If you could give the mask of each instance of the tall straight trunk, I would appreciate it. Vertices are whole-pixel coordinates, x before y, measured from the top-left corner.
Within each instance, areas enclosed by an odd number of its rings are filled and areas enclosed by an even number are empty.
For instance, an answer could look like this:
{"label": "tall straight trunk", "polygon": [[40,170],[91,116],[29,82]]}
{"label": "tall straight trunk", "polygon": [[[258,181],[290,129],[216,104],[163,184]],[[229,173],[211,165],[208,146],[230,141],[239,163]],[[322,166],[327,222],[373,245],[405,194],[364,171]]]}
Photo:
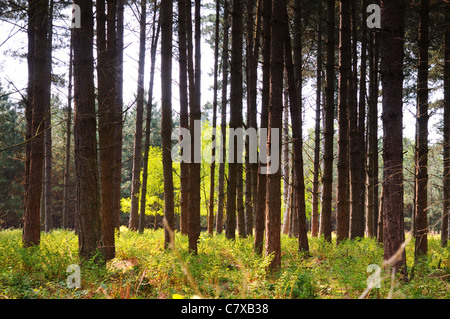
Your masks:
{"label": "tall straight trunk", "polygon": [[120,224],[120,213],[121,211],[120,204],[122,173],[122,156],[123,122],[123,69],[124,35],[124,0],[116,0],[117,15],[116,26],[116,92],[115,101],[116,105],[115,122],[115,151],[114,182],[114,200],[113,204],[114,208],[114,220],[115,228],[119,230]]}
{"label": "tall straight trunk", "polygon": [[63,189],[64,197],[63,213],[62,222],[62,229],[68,228],[68,219],[70,210],[69,205],[69,190],[70,168],[71,146],[71,138],[72,130],[71,132],[72,114],[72,99],[73,59],[73,36],[71,31],[70,45],[69,50],[69,75],[68,92],[67,109],[66,132],[66,141],[65,158],[64,181],[64,191]]}
{"label": "tall straight trunk", "polygon": [[320,159],[320,128],[321,100],[322,78],[322,38],[321,4],[318,12],[319,17],[317,25],[318,30],[317,37],[317,62],[316,85],[316,107],[315,130],[314,162],[313,171],[312,209],[311,216],[311,233],[313,237],[317,237],[319,230],[319,181]]}
{"label": "tall straight trunk", "polygon": [[30,180],[31,145],[32,129],[33,101],[33,94],[35,78],[34,73],[35,58],[34,54],[35,40],[34,42],[35,34],[35,17],[36,9],[34,3],[30,2],[28,6],[27,13],[28,22],[27,33],[28,42],[27,47],[27,66],[28,72],[27,95],[25,106],[26,129],[25,138],[26,143],[25,150],[25,167],[24,190],[24,219],[27,208]]}
{"label": "tall straight trunk", "polygon": [[290,207],[289,202],[291,185],[290,184],[290,155],[289,138],[290,140],[289,131],[289,108],[288,91],[286,87],[284,91],[283,122],[282,141],[282,165],[283,173],[282,171],[283,181],[283,197],[284,209],[283,213],[282,234],[289,234],[290,220]]}
{"label": "tall straight trunk", "polygon": [[138,219],[139,199],[140,186],[140,176],[142,160],[142,135],[143,119],[144,97],[144,79],[145,57],[146,24],[146,0],[141,0],[140,30],[138,72],[137,91],[137,96],[135,129],[133,158],[132,179],[131,200],[131,204],[129,226],[131,230],[137,230],[139,222]]}
{"label": "tall straight trunk", "polygon": [[45,83],[45,105],[46,109],[45,114],[45,152],[44,175],[44,203],[45,225],[45,231],[48,232],[53,228],[52,195],[52,132],[51,109],[51,81],[52,59],[53,19],[53,0],[50,0],[48,11],[47,26],[47,41],[46,56]]}
{"label": "tall straight trunk", "polygon": [[189,165],[189,194],[188,211],[189,211],[188,220],[189,251],[197,254],[197,244],[200,233],[200,158],[195,157],[201,154],[201,150],[194,148],[200,143],[194,143],[194,140],[199,138],[200,132],[195,132],[195,120],[201,120],[200,95],[197,85],[200,85],[200,63],[199,40],[199,21],[199,12],[200,8],[195,2],[195,44],[195,69],[194,66],[194,53],[192,37],[192,22],[191,3],[189,0],[186,13],[188,65],[189,91],[190,122],[191,144],[191,162]]}
{"label": "tall straight trunk", "polygon": [[246,226],[245,217],[244,194],[244,182],[243,178],[244,168],[242,164],[243,163],[239,163],[237,172],[236,195],[236,200],[237,222],[237,226],[238,234],[240,238],[246,238]]}
{"label": "tall straight trunk", "polygon": [[348,96],[348,88],[350,73],[351,52],[350,29],[350,0],[341,0],[340,5],[339,49],[339,85],[338,108],[338,122],[339,126],[338,147],[338,161],[337,166],[338,170],[337,201],[337,243],[347,238],[349,233],[349,213],[348,190],[348,114],[347,110]]}
{"label": "tall straight trunk", "polygon": [[32,64],[31,74],[29,74],[29,83],[33,86],[27,91],[32,94],[32,99],[29,98],[31,115],[26,118],[32,122],[27,124],[31,129],[30,139],[26,140],[29,145],[29,167],[27,185],[25,196],[26,202],[25,202],[23,234],[23,242],[25,246],[39,245],[40,239],[40,208],[43,176],[42,176],[44,161],[44,131],[45,109],[45,77],[44,79],[47,60],[47,28],[48,0],[38,0],[34,1],[29,1],[29,15],[34,31],[28,33],[29,37],[28,41],[33,41]]}
{"label": "tall straight trunk", "polygon": [[358,146],[358,122],[357,87],[357,56],[356,15],[356,2],[354,1],[350,3],[350,10],[351,20],[350,24],[351,28],[351,73],[348,84],[348,109],[349,131],[349,139],[348,143],[349,151],[349,181],[350,187],[349,192],[350,196],[349,201],[350,208],[349,213],[349,238],[353,239],[358,236],[359,228],[359,188],[358,177],[359,169]]}
{"label": "tall straight trunk", "polygon": [[[179,78],[180,86],[179,84],[180,94],[180,128],[189,129],[188,101],[187,72],[187,47],[186,24],[186,0],[178,0],[178,20],[179,58]],[[188,234],[188,208],[189,186],[189,164],[181,160],[180,167],[180,232],[183,234]],[[182,136],[180,133],[180,141],[182,140]]]}
{"label": "tall straight trunk", "polygon": [[[272,23],[270,77],[270,94],[269,107],[268,136],[267,147],[269,156],[274,156],[272,153],[272,144],[277,145],[273,150],[281,155],[281,133],[276,140],[273,134],[274,130],[281,130],[282,126],[283,92],[283,37],[278,36],[283,33],[283,16],[282,11],[287,4],[282,0],[274,0],[272,3]],[[281,265],[281,242],[280,238],[281,224],[281,166],[274,167],[274,163],[271,163],[271,169],[267,176],[267,189],[266,208],[267,212],[265,225],[266,229],[265,254],[267,256],[273,253],[273,258],[269,266],[271,270],[277,270]]]}
{"label": "tall straight trunk", "polygon": [[143,175],[141,191],[139,221],[139,232],[143,234],[145,223],[146,193],[147,193],[148,167],[148,162],[150,143],[150,136],[152,113],[153,91],[154,85],[154,81],[156,57],[157,45],[161,28],[161,21],[160,17],[156,22],[157,10],[156,0],[154,0],[153,10],[154,10],[152,27],[151,48],[151,55],[149,88],[146,109],[146,121],[143,166]]}
{"label": "tall straight trunk", "polygon": [[223,71],[222,72],[222,81],[221,114],[221,140],[222,142],[220,150],[220,156],[221,160],[219,164],[218,196],[218,204],[216,224],[216,233],[221,234],[223,230],[223,214],[225,198],[225,169],[226,147],[226,127],[228,94],[228,61],[229,53],[228,55],[229,37],[228,33],[229,31],[229,2],[226,0],[224,4],[224,13],[223,18],[224,22],[223,31],[222,64]]}
{"label": "tall straight trunk", "polygon": [[[242,80],[242,59],[243,41],[242,33],[243,29],[242,4],[240,0],[233,0],[231,14],[232,18],[231,25],[232,46],[231,59],[231,65],[230,92],[231,96],[230,105],[230,121],[229,125],[230,129],[242,128],[242,99],[243,95]],[[231,153],[231,146],[234,146],[233,158],[229,157],[229,173],[227,191],[226,218],[226,237],[230,239],[235,239],[236,217],[236,206],[237,196],[236,191],[239,171],[238,166],[243,164],[238,163],[237,145],[238,139],[234,136],[230,138],[230,146],[229,150]]]}
{"label": "tall straight trunk", "polygon": [[448,2],[445,7],[445,15],[447,23],[445,31],[444,42],[444,57],[445,61],[444,66],[444,143],[443,147],[444,169],[443,175],[444,181],[443,214],[442,212],[441,244],[442,246],[446,246],[448,239],[448,228],[450,209],[450,22],[450,5]]}
{"label": "tall straight trunk", "polygon": [[[302,61],[300,52],[301,52],[301,12],[300,1],[295,1],[294,20],[294,59],[292,56],[291,42],[289,28],[287,23],[288,19],[285,0],[283,1],[282,14],[281,18],[284,22],[281,31],[284,48],[284,59],[287,72],[287,76],[289,92],[290,110],[292,124],[293,146],[293,165],[294,169],[293,180],[294,204],[292,208],[292,215],[297,216],[298,226],[294,220],[293,225],[297,226],[293,233],[298,236],[299,246],[299,251],[308,251],[309,247],[307,233],[305,199],[305,187],[303,171],[303,157],[302,153],[303,149],[302,139],[301,90],[302,83],[301,68]],[[268,189],[271,189],[268,185]]]}
{"label": "tall straight trunk", "polygon": [[358,159],[359,163],[358,170],[358,181],[359,185],[358,188],[359,192],[358,197],[358,204],[359,228],[356,235],[359,237],[364,237],[365,227],[365,210],[366,188],[366,149],[365,128],[366,106],[366,95],[367,91],[366,87],[367,63],[367,28],[365,23],[367,14],[364,8],[366,8],[367,4],[366,0],[363,0],[362,5],[363,11],[362,9],[361,38],[361,50],[359,93],[358,116]]}
{"label": "tall straight trunk", "polygon": [[[263,7],[262,11],[263,21],[263,48],[262,81],[261,112],[260,128],[268,128],[268,113],[269,95],[270,77],[271,27],[272,4],[272,0],[263,0]],[[266,174],[262,173],[262,169],[264,165],[260,156],[259,160],[257,180],[257,190],[254,207],[255,229],[254,249],[257,254],[261,255],[263,250],[265,226],[265,220],[266,210],[265,206],[266,200]],[[267,138],[262,139],[262,131],[260,131],[260,141]]]}
{"label": "tall straight trunk", "polygon": [[116,106],[115,102],[116,74],[116,68],[115,55],[116,51],[115,42],[115,30],[116,8],[114,0],[107,0],[107,12],[105,15],[105,0],[97,1],[97,50],[98,98],[98,111],[99,123],[98,127],[99,145],[100,174],[101,184],[101,208],[102,232],[104,248],[104,257],[109,260],[115,257],[115,246],[114,229],[115,225],[114,214],[114,177],[115,155],[115,118]]}
{"label": "tall straight trunk", "polygon": [[[256,32],[255,29],[255,0],[247,0],[247,52],[246,50],[247,61],[247,128],[257,128],[257,77],[258,67],[257,63],[259,54],[259,44],[260,34],[259,30],[260,24],[260,18],[259,9],[261,1],[258,1],[258,11],[256,14]],[[247,235],[252,235],[253,231],[254,209],[254,200],[256,195],[257,175],[257,163],[246,163],[246,175],[245,186],[246,190],[245,201],[246,231]],[[249,138],[247,135],[246,145],[249,146]],[[250,157],[246,150],[246,158]]]}
{"label": "tall straight trunk", "polygon": [[220,1],[216,0],[215,33],[214,56],[214,69],[213,102],[213,134],[211,146],[212,146],[211,155],[212,160],[210,166],[210,186],[209,203],[209,207],[207,229],[209,234],[213,236],[214,222],[214,205],[215,183],[215,175],[216,135],[217,116],[218,82],[218,70],[219,48],[220,22]]}
{"label": "tall straight trunk", "polygon": [[379,204],[378,193],[379,186],[378,183],[378,109],[379,79],[378,75],[379,69],[379,47],[380,43],[379,38],[378,31],[372,29],[370,34],[369,57],[369,101],[368,105],[367,146],[368,151],[367,168],[368,189],[367,204],[367,220],[366,225],[368,237],[377,237]]}
{"label": "tall straight trunk", "polygon": [[171,150],[172,116],[172,37],[173,1],[163,0],[161,2],[161,93],[161,125],[162,153],[164,185],[164,217],[167,223],[167,227],[165,230],[165,238],[164,242],[166,249],[170,243],[170,233],[174,228],[174,193],[173,180]]}
{"label": "tall straight trunk", "polygon": [[382,244],[383,242],[383,217],[382,219],[383,213],[384,193],[384,188],[382,187],[379,201],[378,214],[378,220],[376,221],[377,225],[377,234],[376,232],[377,243]]}
{"label": "tall straight trunk", "polygon": [[94,256],[102,246],[100,207],[99,180],[97,157],[97,147],[95,105],[94,80],[93,41],[93,14],[92,1],[86,0],[74,0],[75,4],[79,5],[82,12],[81,19],[81,28],[73,28],[74,68],[74,125],[76,182],[76,212],[78,228],[79,254],[81,258],[88,260]]}
{"label": "tall straight trunk", "polygon": [[421,0],[419,15],[418,65],[417,88],[417,113],[416,162],[415,168],[416,170],[415,176],[416,182],[416,216],[415,257],[417,258],[422,255],[426,255],[428,250],[427,235],[428,231],[427,218],[427,209],[428,159],[428,60],[428,53],[429,37],[428,33],[429,19],[429,0]]}
{"label": "tall straight trunk", "polygon": [[324,239],[331,242],[331,223],[332,201],[333,166],[334,120],[334,93],[335,73],[334,69],[335,37],[334,33],[335,25],[335,0],[327,0],[327,32],[326,55],[327,59],[326,66],[325,107],[324,112],[324,127],[323,131],[324,137],[323,169],[322,182],[323,187],[322,198],[322,203],[319,228],[319,236],[324,236]]}
{"label": "tall straight trunk", "polygon": [[403,161],[402,130],[403,126],[402,109],[403,69],[404,45],[404,25],[405,5],[404,1],[398,0],[381,0],[383,9],[381,15],[381,59],[383,106],[383,146],[384,174],[383,185],[384,191],[383,214],[384,259],[388,260],[401,249],[399,255],[392,265],[394,270],[406,276],[406,262],[405,249],[400,247],[404,241],[403,190]]}

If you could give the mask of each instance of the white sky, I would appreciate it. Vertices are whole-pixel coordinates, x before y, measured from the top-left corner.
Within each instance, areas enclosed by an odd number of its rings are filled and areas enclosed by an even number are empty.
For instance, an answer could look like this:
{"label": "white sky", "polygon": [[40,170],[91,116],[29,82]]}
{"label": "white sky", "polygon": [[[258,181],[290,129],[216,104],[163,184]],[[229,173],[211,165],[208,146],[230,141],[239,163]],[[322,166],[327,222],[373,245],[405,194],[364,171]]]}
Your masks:
{"label": "white sky", "polygon": [[[26,26],[24,20],[14,24],[0,19],[0,81],[6,91],[15,91],[14,86],[24,94],[27,82],[27,63],[26,58],[13,57],[11,54],[12,50],[17,50],[21,53],[25,53],[27,48]],[[139,41],[139,24],[129,7],[125,10],[125,29],[124,42],[125,46],[124,57],[124,100],[125,106],[130,105],[134,100],[137,88],[137,64]],[[201,81],[202,105],[208,102],[212,102],[213,96],[211,88],[213,81],[212,76],[207,75],[212,73],[213,65],[213,51],[202,36],[202,77]],[[305,132],[314,125],[315,92],[312,86],[307,84],[303,90],[304,116]],[[53,63],[57,63],[53,69],[53,74],[65,74],[66,80],[68,76],[67,68],[69,57],[67,49],[58,49],[53,52]],[[404,135],[413,138],[415,130],[415,105],[404,105]],[[179,111],[179,92],[177,83],[178,77],[178,62],[174,57],[173,64],[173,75],[172,101],[174,113]],[[54,24],[56,32],[54,43],[68,42],[67,36],[62,35],[64,30],[68,30],[69,21],[55,20]],[[160,92],[161,86],[159,68],[160,55],[158,51],[154,88],[154,101],[160,102]],[[432,127],[442,115],[435,115],[430,118],[429,127],[430,133],[429,137],[432,142],[440,138]],[[148,90],[150,68],[150,56],[149,43],[147,39],[147,47],[145,81],[145,86]],[[52,87],[52,94],[59,94],[62,101],[66,104],[67,96],[66,89]],[[430,97],[430,103],[442,97],[442,90]],[[14,99],[21,99],[18,93],[10,95]],[[381,119],[379,119],[379,135],[382,135]],[[381,104],[379,104],[379,115],[381,115]],[[174,36],[174,47],[176,44],[176,36]],[[151,15],[146,21],[152,21]],[[150,38],[150,30],[148,30],[148,38]],[[202,12],[203,17],[206,12]]]}

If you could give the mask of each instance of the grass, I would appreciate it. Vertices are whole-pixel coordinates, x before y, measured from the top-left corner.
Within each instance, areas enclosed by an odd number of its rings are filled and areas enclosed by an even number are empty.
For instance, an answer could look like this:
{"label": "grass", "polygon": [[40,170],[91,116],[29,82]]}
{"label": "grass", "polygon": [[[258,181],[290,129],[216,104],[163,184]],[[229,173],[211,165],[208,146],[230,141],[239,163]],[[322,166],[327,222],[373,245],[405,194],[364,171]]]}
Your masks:
{"label": "grass", "polygon": [[[298,254],[297,239],[282,235],[282,267],[276,274],[269,274],[267,268],[271,257],[258,256],[253,251],[253,237],[228,241],[223,235],[210,237],[205,233],[201,234],[198,255],[194,256],[187,253],[188,244],[186,236],[175,235],[175,250],[164,251],[164,235],[162,230],[146,230],[142,235],[122,227],[116,238],[116,258],[103,267],[98,266],[93,262],[84,262],[81,266],[81,288],[68,288],[66,280],[70,274],[65,271],[70,264],[79,264],[77,237],[73,231],[55,230],[41,235],[41,243],[38,247],[22,248],[20,229],[0,231],[0,298],[179,298],[184,297],[223,298],[358,298],[367,289],[367,279],[372,274],[366,271],[370,264],[381,265],[383,260],[383,249],[374,239],[367,238],[343,242],[337,246],[316,238],[310,238],[310,255]],[[428,259],[414,266],[414,239],[406,247],[410,279],[407,283],[382,272],[380,280],[380,288],[373,288],[364,298],[450,298],[450,248],[441,248],[438,237],[430,236]]]}

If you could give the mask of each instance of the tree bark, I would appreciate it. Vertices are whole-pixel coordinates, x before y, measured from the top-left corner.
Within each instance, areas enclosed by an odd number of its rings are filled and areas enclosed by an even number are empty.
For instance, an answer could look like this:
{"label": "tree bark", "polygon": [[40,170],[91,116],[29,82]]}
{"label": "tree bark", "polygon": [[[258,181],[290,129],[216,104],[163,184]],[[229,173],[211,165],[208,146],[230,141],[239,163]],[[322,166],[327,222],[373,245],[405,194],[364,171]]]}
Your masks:
{"label": "tree bark", "polygon": [[403,163],[402,130],[403,126],[402,117],[403,58],[404,54],[404,26],[405,6],[404,1],[395,0],[384,0],[380,2],[382,7],[381,20],[381,61],[383,104],[383,142],[384,178],[383,183],[384,191],[383,214],[384,259],[389,260],[400,249],[400,255],[391,265],[395,271],[406,276],[406,262],[405,249],[400,247],[404,241],[403,188]]}
{"label": "tree bark", "polygon": [[115,225],[114,204],[114,178],[115,156],[115,122],[116,118],[115,114],[116,110],[115,98],[116,80],[116,64],[115,29],[116,9],[115,0],[107,0],[107,13],[105,16],[105,2],[102,0],[97,2],[97,50],[98,98],[98,111],[99,123],[98,127],[99,145],[100,174],[101,184],[101,209],[102,229],[104,256],[107,260],[113,259],[115,255],[115,246],[114,229]]}
{"label": "tree bark", "polygon": [[[256,14],[256,31],[255,28],[255,0],[247,0],[247,52],[246,50],[247,63],[247,128],[252,128],[256,129],[257,125],[257,88],[258,64],[260,31],[259,33],[260,21],[259,7],[261,1],[258,1],[258,11]],[[246,229],[247,235],[253,235],[254,207],[254,200],[256,195],[257,175],[257,163],[247,163],[249,156],[248,151],[246,151],[246,160],[245,197],[245,207]],[[247,136],[246,144],[247,148],[249,147],[249,136]]]}
{"label": "tree bark", "polygon": [[73,61],[73,36],[71,31],[70,45],[69,50],[69,72],[68,95],[67,113],[66,128],[66,141],[65,158],[64,181],[64,202],[62,224],[63,229],[68,228],[68,219],[70,210],[69,205],[69,190],[70,168],[71,146],[71,136],[72,132],[71,128],[72,120],[72,101]]}
{"label": "tree bark", "polygon": [[335,41],[334,28],[335,30],[335,0],[327,0],[327,33],[326,54],[327,60],[326,64],[325,109],[324,115],[325,119],[323,132],[324,136],[323,173],[322,178],[323,191],[322,196],[322,207],[320,217],[319,232],[319,236],[324,236],[324,240],[331,242],[331,218],[332,206],[333,158],[334,114],[334,93],[335,73],[334,69]]}
{"label": "tree bark", "polygon": [[200,163],[201,150],[194,148],[200,143],[195,143],[195,140],[200,138],[200,132],[196,132],[194,122],[201,119],[200,96],[197,85],[200,85],[200,69],[199,36],[199,28],[196,23],[200,23],[198,17],[200,8],[196,4],[195,21],[195,40],[196,44],[195,53],[195,69],[194,66],[194,52],[192,38],[192,25],[191,2],[188,2],[186,14],[188,65],[189,91],[190,123],[191,145],[191,162],[189,165],[189,196],[188,209],[189,213],[188,218],[189,251],[197,255],[197,245],[200,233]]}
{"label": "tree bark", "polygon": [[139,53],[138,70],[137,93],[136,114],[134,143],[132,177],[131,204],[129,226],[131,230],[137,230],[139,225],[138,215],[139,207],[140,177],[142,158],[142,136],[143,118],[144,96],[144,78],[145,56],[146,24],[146,0],[141,0],[140,28]]}
{"label": "tree bark", "polygon": [[224,21],[223,32],[222,63],[223,70],[222,73],[222,86],[221,117],[221,140],[222,142],[220,152],[219,174],[218,189],[218,205],[216,225],[216,233],[221,234],[223,230],[223,214],[225,198],[225,169],[226,147],[226,125],[227,111],[226,113],[228,98],[227,90],[228,86],[228,61],[229,53],[228,55],[229,38],[228,34],[229,30],[229,2],[226,0],[224,3],[224,13],[223,17]]}
{"label": "tree bark", "polygon": [[[295,202],[293,207],[292,214],[297,216],[298,226],[294,233],[298,234],[299,246],[299,251],[308,251],[309,247],[307,235],[305,197],[305,188],[303,166],[302,120],[301,109],[302,111],[301,94],[302,81],[301,70],[302,61],[300,53],[301,51],[301,12],[300,1],[296,0],[294,10],[294,60],[292,57],[292,53],[290,35],[287,23],[283,23],[282,30],[283,34],[282,38],[284,47],[284,59],[287,72],[288,86],[292,127],[294,159],[293,189]],[[282,15],[282,21],[288,21],[288,16],[285,7],[286,4],[283,0]]]}
{"label": "tree bark", "polygon": [[377,109],[379,90],[379,79],[378,75],[379,67],[379,35],[377,30],[371,30],[370,36],[369,57],[369,94],[367,138],[368,142],[367,167],[368,191],[367,206],[367,237],[377,237],[379,204],[378,193],[379,186],[378,179],[378,107]]}
{"label": "tree bark", "polygon": [[213,102],[213,126],[212,124],[213,134],[211,146],[211,158],[212,160],[210,166],[210,185],[209,204],[208,221],[207,226],[207,230],[210,235],[213,235],[214,225],[214,211],[215,177],[215,170],[216,141],[216,131],[217,119],[218,79],[218,70],[219,48],[220,22],[220,1],[218,0],[216,2],[215,31],[214,58],[214,69]]}
{"label": "tree bark", "polygon": [[116,26],[116,81],[115,104],[116,104],[115,111],[115,150],[114,183],[114,200],[113,204],[114,208],[114,220],[115,228],[119,230],[120,224],[120,215],[121,209],[120,205],[121,193],[122,170],[123,120],[123,63],[124,41],[124,0],[116,0],[117,15]]}
{"label": "tree bark", "polygon": [[289,203],[291,185],[290,180],[290,149],[289,145],[290,140],[289,127],[289,109],[288,90],[286,87],[284,90],[283,123],[282,141],[282,167],[283,171],[282,175],[283,179],[283,201],[284,205],[282,229],[282,234],[289,234],[290,218],[290,207]]}
{"label": "tree bark", "polygon": [[358,180],[359,174],[358,141],[358,123],[357,86],[357,56],[356,15],[355,1],[350,3],[350,10],[351,48],[351,59],[350,76],[348,84],[348,109],[349,131],[349,139],[348,144],[349,154],[349,192],[350,196],[349,201],[349,238],[353,239],[358,236],[359,228],[359,185]]}
{"label": "tree bark", "polygon": [[162,112],[161,119],[161,128],[164,186],[164,217],[167,222],[165,230],[165,238],[164,242],[165,248],[168,248],[170,241],[170,233],[174,228],[174,195],[173,180],[171,150],[172,116],[172,37],[173,1],[163,0],[161,2],[161,58],[161,108]]}
{"label": "tree bark", "polygon": [[350,0],[342,0],[340,3],[340,17],[339,40],[339,85],[338,108],[338,122],[339,126],[338,149],[338,161],[337,166],[338,170],[337,201],[337,244],[348,238],[349,230],[349,213],[348,190],[348,116],[347,108],[348,98],[348,88],[350,73],[351,50],[350,31]]}
{"label": "tree bark", "polygon": [[[240,0],[232,0],[231,23],[231,40],[232,47],[231,58],[230,85],[231,83],[230,92],[231,96],[230,105],[230,121],[229,125],[230,129],[242,128],[242,99],[243,95],[242,80],[242,60],[243,40],[242,33],[243,29],[242,4]],[[236,191],[238,179],[239,166],[238,159],[237,149],[238,138],[230,136],[229,147],[231,153],[231,147],[234,147],[233,158],[229,157],[229,173],[227,189],[226,220],[226,237],[230,239],[235,239],[236,219],[236,206],[237,196]]]}
{"label": "tree bark", "polygon": [[87,260],[95,256],[103,246],[101,232],[99,178],[98,172],[95,104],[93,50],[93,22],[92,1],[84,0],[77,0],[73,2],[81,7],[81,28],[73,28],[74,68],[74,128],[75,150],[76,182],[77,195],[76,200],[76,212],[78,227],[79,254],[82,259]]}
{"label": "tree bark", "polygon": [[[272,3],[272,33],[271,38],[270,81],[270,93],[269,108],[268,135],[267,148],[269,156],[275,156],[272,153],[272,144],[275,143],[276,147],[275,152],[281,153],[281,136],[280,132],[277,139],[273,136],[274,130],[280,131],[282,127],[283,89],[283,37],[278,36],[284,32],[283,14],[282,13],[286,4],[283,0],[274,0]],[[281,224],[281,165],[275,166],[275,163],[271,162],[271,166],[267,176],[267,189],[266,208],[267,212],[265,225],[266,229],[265,256],[274,255],[269,266],[271,270],[277,270],[281,265],[281,242],[280,238]]]}
{"label": "tree bark", "polygon": [[429,0],[421,0],[419,14],[418,65],[417,88],[417,100],[416,135],[416,162],[415,169],[416,201],[415,203],[416,207],[415,211],[416,215],[415,256],[416,260],[421,256],[426,255],[428,250],[427,235],[428,231],[427,218],[427,207],[428,161],[428,83],[428,53],[429,37],[428,33],[429,17]]}
{"label": "tree bark", "polygon": [[450,210],[450,22],[450,5],[448,2],[445,7],[445,15],[447,23],[445,31],[444,42],[444,57],[445,61],[444,66],[444,143],[443,147],[444,169],[443,177],[444,179],[444,188],[443,209],[442,218],[441,241],[441,246],[446,246],[448,241],[449,231],[448,227]]}
{"label": "tree bark", "polygon": [[52,131],[51,108],[51,84],[52,56],[53,22],[53,0],[50,0],[48,9],[47,26],[47,39],[45,76],[45,108],[46,106],[45,115],[45,152],[44,175],[44,203],[45,225],[45,231],[48,232],[53,228],[52,193]]}
{"label": "tree bark", "polygon": [[152,27],[151,50],[151,57],[149,89],[148,94],[146,109],[146,118],[145,141],[144,153],[143,162],[143,177],[141,191],[140,207],[139,222],[139,232],[143,234],[145,223],[146,195],[147,191],[148,169],[148,162],[150,143],[150,137],[152,113],[153,94],[155,69],[156,55],[157,45],[161,28],[160,17],[156,22],[157,10],[156,0],[153,7],[154,11]]}
{"label": "tree bark", "polygon": [[[268,124],[268,111],[269,97],[270,75],[270,55],[271,45],[270,41],[271,37],[271,26],[272,4],[272,0],[263,0],[263,37],[264,35],[263,46],[262,85],[263,87],[261,101],[261,113],[260,128],[267,128]],[[255,226],[255,231],[254,248],[256,253],[260,255],[262,254],[264,241],[266,206],[265,208],[266,198],[266,175],[261,170],[264,164],[262,162],[260,157],[258,166],[257,193],[254,206]],[[263,131],[260,130],[260,142],[262,139]]]}
{"label": "tree bark", "polygon": [[32,121],[27,123],[31,130],[27,143],[29,143],[29,165],[27,187],[25,197],[24,223],[23,230],[23,243],[26,247],[40,244],[40,211],[44,161],[44,132],[45,110],[45,77],[44,79],[47,60],[47,17],[48,1],[44,0],[37,0],[35,1],[29,1],[29,10],[28,14],[31,21],[31,27],[35,27],[33,31],[28,33],[28,42],[32,41],[33,45],[27,48],[34,50],[30,53],[32,62],[29,77],[29,82],[32,86],[28,91],[32,95],[32,99],[29,95],[30,109],[27,119]]}
{"label": "tree bark", "polygon": [[319,228],[319,182],[320,160],[320,134],[321,100],[322,78],[322,36],[321,5],[319,5],[318,14],[319,18],[317,24],[318,31],[317,34],[317,62],[316,85],[316,90],[315,133],[313,176],[312,204],[311,221],[311,234],[314,238],[318,236]]}
{"label": "tree bark", "polygon": [[[189,129],[188,99],[187,68],[187,47],[186,24],[186,0],[178,0],[178,20],[179,58],[179,79],[180,83],[179,87],[180,91],[180,128]],[[180,167],[180,232],[183,234],[188,234],[188,220],[189,174],[189,164],[181,160]],[[182,135],[180,135],[180,142],[182,139]]]}
{"label": "tree bark", "polygon": [[367,90],[366,86],[367,64],[367,26],[365,22],[367,15],[365,8],[367,7],[367,1],[363,0],[362,5],[361,42],[361,57],[359,91],[358,118],[358,159],[359,163],[358,172],[358,184],[359,182],[358,191],[359,189],[358,200],[359,204],[358,207],[359,225],[357,235],[359,237],[364,237],[365,229],[365,214],[366,192],[366,142],[365,133],[366,125],[365,127],[366,107],[366,96]]}

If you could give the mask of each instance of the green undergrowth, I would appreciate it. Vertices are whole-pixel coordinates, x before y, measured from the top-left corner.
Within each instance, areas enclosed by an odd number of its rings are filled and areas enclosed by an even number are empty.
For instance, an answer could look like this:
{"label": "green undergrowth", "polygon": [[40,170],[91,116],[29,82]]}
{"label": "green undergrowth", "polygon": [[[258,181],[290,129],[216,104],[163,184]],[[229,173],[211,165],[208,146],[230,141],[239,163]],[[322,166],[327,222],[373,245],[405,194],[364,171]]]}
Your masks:
{"label": "green undergrowth", "polygon": [[[92,261],[79,262],[77,235],[73,231],[57,230],[41,234],[41,244],[36,247],[26,248],[21,245],[21,229],[0,231],[0,298],[193,298],[304,298],[308,299],[343,298],[358,298],[366,289],[369,276],[375,276],[375,272],[367,271],[383,265],[383,248],[373,239],[368,238],[346,241],[337,246],[316,238],[309,238],[310,250],[309,254],[298,253],[298,240],[282,235],[282,264],[280,270],[273,273],[267,270],[272,256],[257,256],[253,250],[253,237],[243,239],[227,240],[224,235],[209,236],[205,233],[201,233],[198,255],[188,254],[188,242],[186,236],[175,233],[175,250],[164,250],[164,235],[162,230],[147,230],[142,234],[130,231],[122,226],[116,238],[116,257],[105,266],[99,266]],[[441,248],[438,237],[430,236],[428,257],[414,266],[414,243],[412,239],[406,247],[409,278],[406,282],[382,269],[379,278],[379,286],[367,291],[364,298],[450,298],[450,248]],[[70,264],[80,264],[81,288],[68,288],[67,279],[71,272],[66,271]]]}

